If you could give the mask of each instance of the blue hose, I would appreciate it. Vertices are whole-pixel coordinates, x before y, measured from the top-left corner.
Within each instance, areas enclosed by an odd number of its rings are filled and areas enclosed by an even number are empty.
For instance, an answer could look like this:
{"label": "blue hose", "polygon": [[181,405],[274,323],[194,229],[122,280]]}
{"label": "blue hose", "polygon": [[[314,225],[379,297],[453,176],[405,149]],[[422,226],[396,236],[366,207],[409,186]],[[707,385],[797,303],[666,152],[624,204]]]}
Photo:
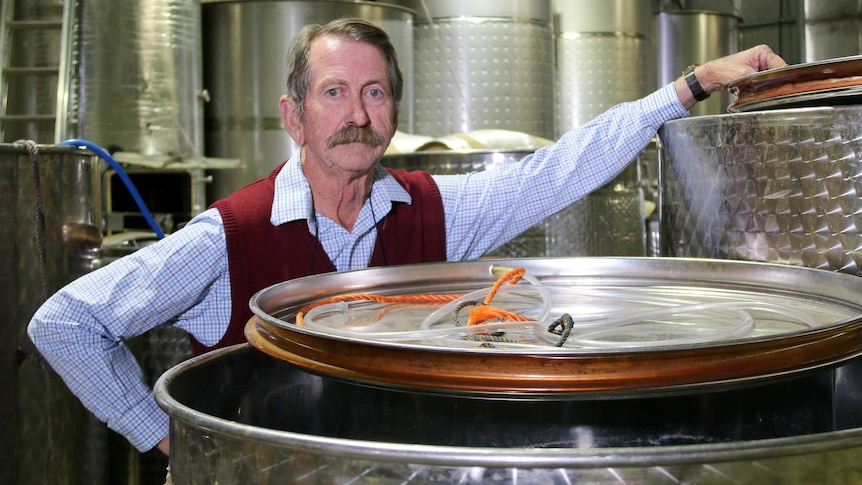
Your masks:
{"label": "blue hose", "polygon": [[156,222],[134,185],[126,173],[107,151],[92,142],[80,139],[70,139],[58,143],[60,145],[80,147],[84,147],[94,152],[107,162],[116,172],[127,188],[147,222],[155,233],[158,239],[163,239],[165,235],[161,228]]}

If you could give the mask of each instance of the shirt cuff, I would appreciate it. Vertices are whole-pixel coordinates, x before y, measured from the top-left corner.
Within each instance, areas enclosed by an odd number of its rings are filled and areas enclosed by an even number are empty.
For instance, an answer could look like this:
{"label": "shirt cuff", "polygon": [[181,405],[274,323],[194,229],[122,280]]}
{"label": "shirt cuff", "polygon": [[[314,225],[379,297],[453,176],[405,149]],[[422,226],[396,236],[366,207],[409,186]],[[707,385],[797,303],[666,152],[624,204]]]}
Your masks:
{"label": "shirt cuff", "polygon": [[667,121],[688,116],[689,112],[683,105],[678,96],[674,83],[670,83],[661,88],[643,99],[648,112],[661,113],[665,119],[657,120],[659,125]]}
{"label": "shirt cuff", "polygon": [[155,447],[169,432],[169,416],[158,406],[151,391],[146,398],[124,415],[116,425],[110,426],[116,431],[126,437],[135,448],[143,453]]}

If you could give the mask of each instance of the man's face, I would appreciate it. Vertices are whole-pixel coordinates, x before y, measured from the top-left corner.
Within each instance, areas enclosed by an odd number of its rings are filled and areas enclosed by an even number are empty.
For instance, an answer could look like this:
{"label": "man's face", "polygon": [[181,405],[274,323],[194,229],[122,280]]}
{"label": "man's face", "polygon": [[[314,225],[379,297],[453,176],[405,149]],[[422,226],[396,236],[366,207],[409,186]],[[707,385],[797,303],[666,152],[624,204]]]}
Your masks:
{"label": "man's face", "polygon": [[284,97],[281,102],[282,116],[286,128],[295,141],[303,147],[305,163],[324,164],[321,168],[342,170],[359,174],[368,172],[381,159],[397,127],[386,58],[378,48],[369,44],[329,37],[313,40],[310,49],[310,84],[305,103],[305,110],[302,120],[295,119],[293,102]]}

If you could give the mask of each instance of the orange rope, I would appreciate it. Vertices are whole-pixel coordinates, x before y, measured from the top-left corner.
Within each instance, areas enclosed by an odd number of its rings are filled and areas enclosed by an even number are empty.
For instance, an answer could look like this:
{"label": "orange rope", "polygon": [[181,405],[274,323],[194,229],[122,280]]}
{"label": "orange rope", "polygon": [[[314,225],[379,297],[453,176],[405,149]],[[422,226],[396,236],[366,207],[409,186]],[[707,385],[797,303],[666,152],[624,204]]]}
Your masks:
{"label": "orange rope", "polygon": [[491,301],[501,286],[507,281],[511,280],[509,284],[515,284],[522,278],[525,273],[525,268],[515,268],[506,273],[498,279],[492,287],[485,299],[484,304],[489,305]]}
{"label": "orange rope", "polygon": [[307,305],[300,310],[296,317],[296,324],[299,326],[304,326],[304,315],[312,309],[322,305],[344,301],[372,301],[380,303],[411,303],[448,302],[456,299],[461,295],[414,295],[392,296],[386,296],[362,293],[337,295],[320,300]]}
{"label": "orange rope", "polygon": [[514,321],[518,322],[525,321],[534,321],[532,319],[522,315],[510,312],[494,307],[480,305],[475,307],[469,312],[467,326],[477,325],[493,319],[498,319],[501,321]]}
{"label": "orange rope", "polygon": [[[460,295],[446,295],[434,294],[418,295],[386,296],[362,293],[353,293],[329,297],[312,303],[300,309],[296,316],[296,326],[305,326],[304,315],[312,309],[325,304],[347,301],[372,301],[380,303],[415,303],[426,304],[430,302],[450,302],[462,296]],[[473,307],[468,318],[468,325],[476,325],[491,319],[500,319],[512,321],[533,321],[529,318],[500,309],[488,306],[502,285],[506,283],[515,284],[525,275],[525,268],[515,268],[499,278],[491,288],[483,303]]]}

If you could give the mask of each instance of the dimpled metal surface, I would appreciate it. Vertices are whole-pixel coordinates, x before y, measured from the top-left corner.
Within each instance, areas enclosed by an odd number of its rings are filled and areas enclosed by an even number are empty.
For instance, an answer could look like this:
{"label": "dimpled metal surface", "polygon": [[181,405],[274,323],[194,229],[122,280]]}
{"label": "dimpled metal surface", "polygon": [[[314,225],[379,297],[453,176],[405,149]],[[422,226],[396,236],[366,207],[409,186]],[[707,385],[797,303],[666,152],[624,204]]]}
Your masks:
{"label": "dimpled metal surface", "polygon": [[557,37],[556,44],[558,63],[555,94],[556,114],[556,137],[561,136],[571,129],[586,123],[617,104],[635,100],[648,94],[656,85],[644,74],[649,72],[648,61],[653,55],[650,40],[642,36],[611,33],[588,33],[568,32]]}
{"label": "dimpled metal surface", "polygon": [[451,19],[435,19],[433,23],[417,22],[415,33],[415,132],[429,136],[440,136],[480,129],[506,129],[548,138],[553,138],[553,43],[550,25],[541,22],[507,18],[455,18]]}
{"label": "dimpled metal surface", "polygon": [[666,123],[660,132],[661,195],[661,241],[663,254],[673,256],[739,259],[800,265],[862,275],[862,237],[858,229],[862,224],[862,188],[860,126],[862,106],[843,106],[696,117]]}

